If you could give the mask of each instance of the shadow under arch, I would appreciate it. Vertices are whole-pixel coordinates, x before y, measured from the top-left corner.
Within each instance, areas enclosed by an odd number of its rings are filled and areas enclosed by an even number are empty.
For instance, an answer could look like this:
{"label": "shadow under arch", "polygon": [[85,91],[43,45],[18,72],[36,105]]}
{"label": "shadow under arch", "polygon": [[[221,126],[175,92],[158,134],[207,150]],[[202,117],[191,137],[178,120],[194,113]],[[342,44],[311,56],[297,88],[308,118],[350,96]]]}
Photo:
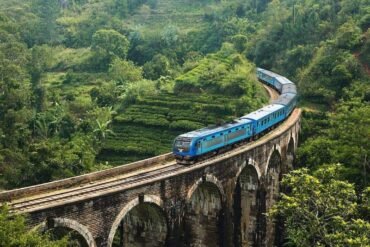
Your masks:
{"label": "shadow under arch", "polygon": [[[82,246],[94,247],[98,246],[96,244],[93,236],[86,226],[85,226],[74,220],[73,220],[66,218],[50,218],[46,220],[48,221],[43,222],[42,224],[38,225],[31,230],[35,231],[39,231],[43,232],[51,230],[60,228],[64,228],[68,230],[71,230],[79,234],[82,238],[78,238],[77,240],[82,244]],[[84,243],[81,243],[82,239]]]}
{"label": "shadow under arch", "polygon": [[270,161],[272,160],[270,159],[277,157],[272,155],[274,154],[278,154],[278,155],[280,159],[280,164],[281,162],[282,152],[281,148],[279,144],[275,144],[273,148],[270,150],[266,164],[265,168],[264,175],[267,176],[268,170],[269,170],[271,165],[275,163]]}
{"label": "shadow under arch", "polygon": [[281,150],[275,148],[268,159],[266,174],[264,181],[264,187],[261,194],[261,209],[262,213],[261,220],[263,228],[262,238],[264,242],[263,246],[280,246],[283,237],[278,234],[282,231],[281,226],[281,219],[278,218],[273,220],[273,219],[267,217],[266,215],[271,207],[275,204],[278,199],[280,191],[280,182],[282,178],[282,161]]}
{"label": "shadow under arch", "polygon": [[242,168],[238,174],[233,196],[234,224],[234,246],[255,246],[257,242],[257,228],[258,206],[258,195],[259,181],[260,175],[258,167],[255,162],[251,162],[251,160],[249,160],[248,164],[241,167]]}
{"label": "shadow under arch", "polygon": [[211,175],[208,175],[198,181],[188,190],[184,220],[184,242],[185,246],[222,246],[222,241],[225,239],[223,235],[225,234],[224,227],[224,201],[225,195],[221,182]]}
{"label": "shadow under arch", "polygon": [[[156,223],[160,224],[157,230],[159,231],[162,238],[158,237],[156,240],[165,242],[167,237],[168,227],[168,220],[163,209],[163,202],[158,196],[152,195],[145,195],[141,198],[136,198],[132,200],[121,209],[120,213],[116,216],[115,220],[112,225],[108,238],[108,242],[107,246],[112,247],[113,245],[116,233],[119,231],[121,240],[130,241],[128,240],[132,238],[125,235],[135,233],[136,230],[128,229],[132,227],[145,231],[146,230],[142,228],[151,228],[156,227]],[[136,246],[140,246],[139,244]],[[140,240],[144,241],[143,239]]]}
{"label": "shadow under arch", "polygon": [[226,196],[221,182],[214,176],[209,174],[208,174],[203,177],[197,180],[191,187],[188,191],[186,199],[187,203],[189,202],[193,194],[198,188],[202,183],[206,182],[213,183],[218,189],[221,196],[221,200],[224,201]]}

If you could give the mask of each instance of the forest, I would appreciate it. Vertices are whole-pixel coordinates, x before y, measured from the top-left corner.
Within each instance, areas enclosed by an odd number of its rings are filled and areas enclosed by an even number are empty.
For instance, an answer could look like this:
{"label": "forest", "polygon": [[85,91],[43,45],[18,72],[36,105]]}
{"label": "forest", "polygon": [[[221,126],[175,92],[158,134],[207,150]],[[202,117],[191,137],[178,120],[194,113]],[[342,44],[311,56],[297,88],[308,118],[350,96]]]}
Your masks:
{"label": "forest", "polygon": [[[158,0],[0,0],[0,191],[33,185],[104,169],[169,152],[174,137],[181,133],[230,120],[256,109],[268,102],[268,96],[254,74],[256,67],[269,69],[287,77],[298,85],[299,106],[303,111],[302,130],[298,152],[295,161],[296,169],[283,178],[282,185],[285,189],[280,200],[269,213],[270,217],[281,216],[285,219],[285,246],[370,246],[370,0],[229,0],[184,0],[180,1]],[[10,243],[1,246],[71,246],[67,238],[56,240],[50,235],[27,232],[24,216],[10,217],[6,206],[0,209],[0,243]]]}

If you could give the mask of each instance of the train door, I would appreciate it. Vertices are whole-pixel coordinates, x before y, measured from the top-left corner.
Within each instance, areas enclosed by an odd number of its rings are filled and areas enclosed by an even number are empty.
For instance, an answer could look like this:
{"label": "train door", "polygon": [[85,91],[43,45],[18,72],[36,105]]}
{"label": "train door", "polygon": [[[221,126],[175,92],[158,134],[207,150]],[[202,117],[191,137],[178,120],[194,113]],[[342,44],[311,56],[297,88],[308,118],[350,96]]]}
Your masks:
{"label": "train door", "polygon": [[196,143],[196,153],[197,155],[202,154],[202,142],[201,144],[202,140],[198,140]]}

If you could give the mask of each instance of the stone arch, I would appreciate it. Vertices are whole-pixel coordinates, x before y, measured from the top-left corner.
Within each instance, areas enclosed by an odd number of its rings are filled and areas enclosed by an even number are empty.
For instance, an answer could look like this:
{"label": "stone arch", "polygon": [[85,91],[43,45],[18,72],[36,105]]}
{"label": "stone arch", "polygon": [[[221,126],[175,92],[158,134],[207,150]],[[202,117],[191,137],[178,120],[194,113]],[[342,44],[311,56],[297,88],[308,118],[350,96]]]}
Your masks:
{"label": "stone arch", "polygon": [[70,229],[75,231],[81,235],[84,239],[89,247],[94,247],[98,246],[96,244],[93,236],[86,226],[85,226],[74,220],[73,220],[66,218],[51,218],[47,220],[48,221],[40,224],[33,228],[32,230],[37,231],[45,231],[51,228],[55,228],[60,227]]}
{"label": "stone arch", "polygon": [[187,195],[187,200],[184,217],[184,231],[185,235],[184,242],[185,246],[218,246],[222,245],[224,230],[224,202],[222,198],[226,198],[221,185],[221,184],[214,176],[208,175],[197,181],[190,189]]}
{"label": "stone arch", "polygon": [[258,195],[259,181],[260,175],[258,171],[258,166],[252,165],[253,163],[249,162],[248,166],[246,164],[241,167],[242,169],[238,174],[233,195],[234,229],[234,246],[255,246],[257,243],[257,227],[258,205]]}
{"label": "stone arch", "polygon": [[[141,203],[141,199],[140,201],[138,197],[134,199],[133,199],[123,207],[119,214],[116,217],[112,225],[108,238],[108,242],[107,246],[110,247],[112,246],[114,237],[117,230],[121,222],[130,211]],[[164,211],[163,206],[164,204],[161,198],[157,196],[153,195],[144,195],[142,201],[144,203],[150,203],[155,205]]]}
{"label": "stone arch", "polygon": [[[245,160],[240,167],[236,175],[236,178],[240,178],[239,177],[241,173],[244,169],[245,167],[249,166],[253,166],[258,176],[258,179],[260,179],[262,174],[261,175],[261,171],[258,164],[253,158],[249,158],[247,163]],[[235,185],[237,182],[238,181],[235,181]]]}
{"label": "stone arch", "polygon": [[221,200],[224,201],[226,197],[225,194],[222,184],[216,177],[210,174],[207,174],[206,176],[199,179],[192,185],[188,191],[186,199],[187,202],[189,202],[193,194],[200,185],[204,182],[209,182],[214,184],[218,189],[221,195]]}

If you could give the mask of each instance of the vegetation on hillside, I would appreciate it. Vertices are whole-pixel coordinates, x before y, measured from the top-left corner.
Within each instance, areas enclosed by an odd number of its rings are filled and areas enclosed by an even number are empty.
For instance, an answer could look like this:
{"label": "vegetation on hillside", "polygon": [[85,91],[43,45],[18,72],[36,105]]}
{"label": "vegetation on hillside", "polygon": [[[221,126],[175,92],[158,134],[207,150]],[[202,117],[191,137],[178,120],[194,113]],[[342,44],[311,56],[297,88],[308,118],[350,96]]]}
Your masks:
{"label": "vegetation on hillside", "polygon": [[[296,239],[303,238],[307,245],[352,246],[368,243],[369,212],[367,200],[370,182],[370,105],[370,56],[369,50],[370,0],[300,0],[233,0],[229,1],[197,0],[172,1],[166,0],[54,0],[10,1],[0,0],[0,189],[10,189],[72,176],[101,169],[170,151],[171,142],[177,134],[211,124],[221,123],[259,107],[267,101],[266,96],[254,77],[255,64],[288,77],[297,84],[303,113],[303,131],[295,165],[306,168],[292,173],[284,179],[284,185],[303,190],[287,190],[273,213],[283,215],[287,223],[286,240],[293,246],[301,245]],[[323,217],[316,222],[296,216],[312,212],[314,206]],[[322,198],[340,198],[328,202],[333,210],[329,212],[322,208]]]}

